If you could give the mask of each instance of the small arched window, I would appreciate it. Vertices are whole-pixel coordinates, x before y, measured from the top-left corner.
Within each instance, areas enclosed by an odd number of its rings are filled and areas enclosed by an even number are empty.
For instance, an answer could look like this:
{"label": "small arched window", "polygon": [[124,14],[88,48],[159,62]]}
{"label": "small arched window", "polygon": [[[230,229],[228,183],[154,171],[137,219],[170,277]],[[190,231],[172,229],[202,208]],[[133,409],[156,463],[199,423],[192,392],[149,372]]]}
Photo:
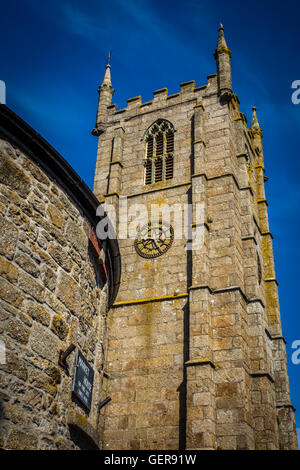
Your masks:
{"label": "small arched window", "polygon": [[162,181],[173,179],[173,162],[174,140],[174,127],[169,121],[160,119],[153,123],[146,133],[144,139],[146,147],[145,152],[145,183],[146,185]]}

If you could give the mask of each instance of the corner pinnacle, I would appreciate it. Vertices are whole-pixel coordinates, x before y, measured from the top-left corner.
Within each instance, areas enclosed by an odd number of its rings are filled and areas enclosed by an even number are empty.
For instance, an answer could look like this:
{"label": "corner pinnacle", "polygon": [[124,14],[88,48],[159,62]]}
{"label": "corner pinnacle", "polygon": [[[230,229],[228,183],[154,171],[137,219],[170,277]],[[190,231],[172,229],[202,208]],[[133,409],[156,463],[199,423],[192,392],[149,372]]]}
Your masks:
{"label": "corner pinnacle", "polygon": [[217,45],[216,52],[215,50],[215,54],[218,52],[229,52],[231,56],[231,53],[229,49],[228,49],[224,34],[224,27],[222,23],[220,23],[219,30]]}
{"label": "corner pinnacle", "polygon": [[261,129],[257,118],[256,110],[256,108],[254,105],[252,108],[252,115],[251,130],[256,131],[260,131],[261,133]]}

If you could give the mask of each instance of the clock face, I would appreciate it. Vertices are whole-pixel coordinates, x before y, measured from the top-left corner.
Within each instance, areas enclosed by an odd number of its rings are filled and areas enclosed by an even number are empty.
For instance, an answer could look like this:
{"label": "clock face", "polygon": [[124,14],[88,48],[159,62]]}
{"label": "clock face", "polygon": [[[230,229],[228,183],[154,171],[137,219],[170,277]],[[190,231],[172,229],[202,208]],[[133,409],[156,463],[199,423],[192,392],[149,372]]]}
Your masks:
{"label": "clock face", "polygon": [[136,250],[139,255],[145,258],[154,258],[163,255],[171,246],[173,242],[174,237],[174,233],[173,229],[171,225],[160,223],[155,224],[147,224],[142,227],[140,231],[137,235],[134,244]]}

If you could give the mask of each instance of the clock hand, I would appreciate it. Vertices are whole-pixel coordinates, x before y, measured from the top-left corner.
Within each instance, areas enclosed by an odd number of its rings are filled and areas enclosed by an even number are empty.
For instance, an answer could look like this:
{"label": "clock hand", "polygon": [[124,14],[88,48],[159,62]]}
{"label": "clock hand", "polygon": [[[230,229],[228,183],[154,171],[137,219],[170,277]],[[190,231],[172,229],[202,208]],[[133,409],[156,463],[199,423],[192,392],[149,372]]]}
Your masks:
{"label": "clock hand", "polygon": [[154,240],[155,239],[152,239],[152,243],[157,250],[161,253],[161,252],[160,248]]}

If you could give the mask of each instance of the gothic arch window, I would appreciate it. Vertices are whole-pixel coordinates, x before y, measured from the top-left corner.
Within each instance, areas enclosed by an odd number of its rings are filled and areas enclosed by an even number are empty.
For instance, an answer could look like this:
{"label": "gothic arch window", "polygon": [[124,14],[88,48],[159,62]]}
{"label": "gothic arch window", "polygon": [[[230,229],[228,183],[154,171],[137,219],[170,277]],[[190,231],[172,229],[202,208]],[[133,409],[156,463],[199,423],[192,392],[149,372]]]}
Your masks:
{"label": "gothic arch window", "polygon": [[159,119],[153,123],[147,131],[144,137],[145,147],[145,159],[144,163],[145,169],[145,177],[144,181],[146,185],[162,181],[166,181],[172,179],[174,170],[173,166],[174,158],[173,154],[174,150],[174,134],[175,130],[173,125],[168,120]]}

